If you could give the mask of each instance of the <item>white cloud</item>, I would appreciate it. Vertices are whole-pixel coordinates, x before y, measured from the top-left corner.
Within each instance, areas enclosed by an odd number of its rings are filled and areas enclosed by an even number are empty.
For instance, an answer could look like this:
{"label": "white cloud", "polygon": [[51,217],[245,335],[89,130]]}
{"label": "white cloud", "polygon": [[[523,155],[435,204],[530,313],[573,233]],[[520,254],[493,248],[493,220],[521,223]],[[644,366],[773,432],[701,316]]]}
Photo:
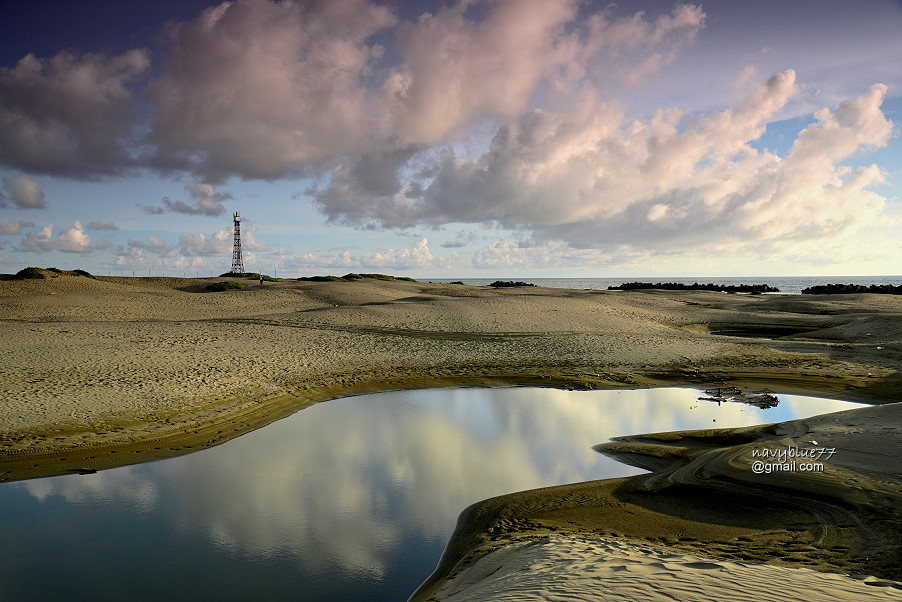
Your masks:
{"label": "white cloud", "polygon": [[182,253],[186,255],[207,256],[224,256],[232,254],[233,244],[233,232],[229,229],[224,229],[216,232],[209,236],[199,233],[190,233],[182,234],[179,239],[179,247]]}
{"label": "white cloud", "polygon": [[149,254],[146,248],[129,246],[125,249],[120,249],[113,264],[116,268],[137,269],[145,269],[165,272],[171,270],[202,269],[206,270],[210,267],[205,264],[203,257],[189,257],[175,254],[170,256],[164,256]]}
{"label": "white cloud", "polygon": [[95,249],[92,238],[86,234],[80,222],[76,221],[71,228],[61,231],[57,236],[53,237],[54,224],[45,225],[40,231],[27,233],[19,248],[21,251],[42,253],[56,250],[68,253],[89,253]]}
{"label": "white cloud", "polygon": [[[190,256],[222,256],[231,255],[234,244],[234,233],[232,229],[222,229],[208,236],[201,233],[192,233],[182,234],[179,239],[178,246],[182,254]],[[242,251],[269,251],[270,245],[256,242],[257,226],[247,226],[242,229],[241,237]],[[243,258],[250,261],[252,256],[248,255]]]}
{"label": "white cloud", "polygon": [[295,268],[347,268],[356,267],[360,265],[356,257],[347,250],[343,250],[336,253],[306,253],[296,257],[286,258],[280,262],[280,267]]}
{"label": "white cloud", "polygon": [[[670,14],[649,20],[642,13],[619,19],[604,11],[585,18],[574,0],[526,0],[485,4],[484,18],[469,18],[471,2],[460,1],[404,24],[386,7],[367,0],[347,0],[327,3],[275,3],[263,1],[237,1],[212,8],[174,30],[172,59],[161,76],[148,85],[148,97],[158,109],[151,138],[158,146],[155,164],[162,168],[190,168],[217,179],[233,173],[248,178],[272,179],[323,166],[348,154],[381,161],[456,136],[484,118],[510,120],[525,111],[536,93],[566,96],[590,77],[599,78],[633,69],[638,80],[668,63],[678,48],[692,41],[705,22],[702,10],[681,4]],[[387,29],[397,43],[400,62],[383,67],[384,49],[372,39]],[[619,64],[608,72],[595,68],[613,53]]]}
{"label": "white cloud", "polygon": [[[418,165],[431,160],[431,166],[414,171],[400,167],[397,188],[389,194],[370,196],[348,170],[337,170],[335,184],[316,195],[323,212],[333,220],[395,228],[426,224],[494,222],[506,228],[531,232],[537,241],[562,241],[576,248],[655,248],[671,252],[697,249],[769,245],[784,238],[811,241],[832,237],[874,220],[884,206],[884,199],[869,189],[883,177],[876,165],[852,171],[840,164],[854,154],[887,144],[893,128],[880,109],[886,86],[875,85],[862,96],[816,114],[816,122],[801,132],[785,158],[750,145],[764,133],[766,121],[796,93],[795,72],[788,70],[753,88],[748,97],[733,108],[700,116],[685,116],[675,110],[661,110],[647,121],[627,120],[621,111],[587,95],[572,109],[557,112],[534,110],[498,130],[487,151],[471,159],[458,158],[450,149],[438,155],[422,153],[411,158]],[[354,198],[342,197],[342,190],[354,191]],[[484,251],[476,261],[489,262]]]}
{"label": "white cloud", "polygon": [[669,206],[660,202],[659,204],[653,205],[649,210],[647,215],[647,219],[651,222],[662,220],[666,217],[669,210]]}
{"label": "white cloud", "polygon": [[474,253],[472,259],[473,266],[481,269],[490,268],[498,268],[503,269],[515,267],[547,267],[556,255],[556,249],[549,245],[538,247],[534,245],[526,245],[512,241],[499,239]]}
{"label": "white cloud", "polygon": [[433,259],[425,237],[413,243],[410,247],[402,249],[385,249],[375,253],[362,256],[360,262],[362,266],[369,268],[411,269],[430,267]]}
{"label": "white cloud", "polygon": [[[856,36],[846,63],[826,66],[828,51],[820,45],[815,63],[802,51],[787,51],[788,33],[754,40],[749,58],[702,56],[713,48],[738,49],[721,41],[722,30],[700,35],[741,13],[760,16],[769,11],[747,7],[739,12],[682,4],[629,14],[630,8],[578,0],[455,1],[428,3],[429,11],[404,22],[395,4],[368,0],[313,2],[238,0],[211,7],[192,20],[171,26],[157,65],[145,49],[114,55],[61,52],[49,59],[28,55],[13,67],[0,67],[0,162],[25,172],[95,179],[140,169],[187,178],[183,200],[165,198],[143,212],[222,216],[229,194],[220,189],[231,178],[271,180],[299,176],[317,178],[308,191],[329,221],[385,229],[477,223],[509,230],[497,237],[531,241],[532,247],[503,241],[476,252],[479,265],[589,261],[581,252],[599,248],[600,256],[632,257],[645,251],[689,254],[714,248],[754,254],[767,248],[807,258],[806,245],[827,245],[884,215],[886,202],[875,190],[887,176],[876,166],[848,170],[851,157],[886,144],[892,127],[879,108],[887,89],[879,85],[834,109],[840,90],[864,90],[884,72],[892,85],[898,78],[884,65],[888,51]],[[390,249],[376,253],[330,252],[279,256],[303,266],[344,267],[447,262],[409,249]],[[832,103],[780,154],[755,148],[769,122],[808,111],[817,97]],[[187,234],[162,254],[145,245],[143,252],[170,260],[231,254],[231,231],[226,234]],[[46,203],[38,181],[27,175],[7,175],[0,190],[0,206],[43,207]],[[699,106],[723,107],[725,68],[733,72],[748,64],[735,87],[733,108],[694,112]],[[80,247],[74,232],[68,244],[40,231],[23,242],[26,248]],[[761,84],[754,68],[781,69],[795,63],[811,81],[798,85],[790,69]],[[243,241],[248,252],[267,250],[248,228]],[[460,238],[442,243],[448,250],[462,247],[472,239]],[[678,108],[648,109],[676,96]],[[763,63],[758,50],[766,43],[773,50]],[[808,41],[832,39],[810,31]],[[86,229],[107,229],[93,221]]]}
{"label": "white cloud", "polygon": [[[233,233],[231,229],[224,229],[209,235],[198,233],[183,233],[175,244],[169,243],[156,234],[148,234],[145,240],[129,239],[126,245],[117,247],[115,265],[136,268],[171,269],[200,268],[207,269],[206,258],[231,256],[233,244]],[[269,245],[255,242],[256,225],[242,231],[242,240],[243,256],[246,264],[253,263],[255,256],[253,251],[264,251],[269,249]]]}
{"label": "white cloud", "polygon": [[127,251],[119,255],[143,255],[145,250],[161,257],[172,257],[176,255],[174,247],[173,247],[154,234],[148,234],[147,242],[129,239],[127,243]]}
{"label": "white cloud", "polygon": [[136,163],[123,141],[131,138],[135,119],[131,86],[150,67],[149,54],[143,50],[131,50],[123,54],[110,57],[97,54],[77,55],[64,51],[49,59],[40,59],[29,53],[12,68],[0,67],[0,161],[31,172],[83,177],[116,173]]}
{"label": "white cloud", "polygon": [[6,199],[10,200],[16,207],[23,209],[40,209],[46,207],[44,193],[38,181],[31,177],[20,174],[15,175],[5,175],[2,179],[2,189],[0,189],[0,207],[5,207],[7,204],[3,201]]}
{"label": "white cloud", "polygon": [[395,23],[395,18],[387,8],[365,1],[342,0],[333,2],[309,3],[251,1],[226,3],[206,10],[199,18],[181,25],[175,32],[173,54],[165,73],[148,87],[148,95],[159,110],[152,137],[160,146],[160,156],[182,158],[183,165],[198,164],[199,168],[214,173],[239,173],[247,177],[274,178],[352,147],[372,133],[367,94],[360,81],[380,53],[378,45],[366,43],[369,36]]}
{"label": "white cloud", "polygon": [[0,235],[18,235],[23,227],[32,227],[36,225],[33,222],[21,220],[11,220],[5,223],[0,223]]}
{"label": "white cloud", "polygon": [[491,5],[485,18],[479,21],[466,19],[469,2],[458,2],[399,27],[398,34],[404,48],[405,62],[385,81],[382,91],[389,131],[404,145],[438,143],[484,116],[510,121],[527,109],[536,92],[566,94],[589,75],[597,83],[610,74],[598,69],[600,52],[608,59],[613,48],[622,60],[612,73],[630,72],[636,80],[656,71],[671,59],[676,48],[692,41],[704,23],[704,15],[698,7],[683,5],[650,23],[641,12],[626,18],[614,19],[607,11],[581,16],[579,3],[569,1],[523,0]]}
{"label": "white cloud", "polygon": [[242,228],[241,237],[243,250],[254,251],[268,251],[271,247],[269,244],[257,242],[256,237],[258,229],[258,225],[246,225]]}
{"label": "white cloud", "polygon": [[411,243],[409,247],[397,249],[382,249],[370,254],[356,255],[348,248],[331,249],[324,252],[316,251],[296,255],[287,250],[277,251],[277,267],[281,270],[340,269],[344,270],[385,269],[403,270],[433,267],[435,261],[429,248],[427,239],[423,238]]}

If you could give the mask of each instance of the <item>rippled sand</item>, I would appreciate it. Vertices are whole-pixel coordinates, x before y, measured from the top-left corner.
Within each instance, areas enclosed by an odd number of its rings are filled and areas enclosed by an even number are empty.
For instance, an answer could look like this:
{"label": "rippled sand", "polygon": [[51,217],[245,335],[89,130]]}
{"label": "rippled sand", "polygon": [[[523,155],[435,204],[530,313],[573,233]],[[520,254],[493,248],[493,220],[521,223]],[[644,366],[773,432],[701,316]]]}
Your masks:
{"label": "rippled sand", "polygon": [[792,599],[829,601],[902,599],[902,583],[871,577],[857,579],[840,574],[746,562],[726,561],[701,557],[663,548],[614,540],[563,535],[553,535],[511,544],[484,555],[467,571],[448,581],[436,595],[436,599],[457,602],[552,600],[679,600],[689,602],[708,602],[712,600],[747,600],[780,602]]}

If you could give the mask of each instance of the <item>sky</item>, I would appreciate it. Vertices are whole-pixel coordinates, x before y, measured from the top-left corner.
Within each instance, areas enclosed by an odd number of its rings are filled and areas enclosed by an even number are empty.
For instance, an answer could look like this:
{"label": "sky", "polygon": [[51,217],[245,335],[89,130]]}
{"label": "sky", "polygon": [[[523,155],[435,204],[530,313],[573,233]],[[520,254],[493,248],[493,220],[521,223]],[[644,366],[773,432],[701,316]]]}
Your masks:
{"label": "sky", "polygon": [[13,273],[26,266],[78,268],[105,275],[211,276],[230,271],[233,212],[241,212],[244,269],[286,277],[378,271],[417,278],[902,275],[902,4],[899,0],[707,2],[552,0],[313,0],[208,2],[201,0],[159,0],[155,2],[0,0],[0,272]]}

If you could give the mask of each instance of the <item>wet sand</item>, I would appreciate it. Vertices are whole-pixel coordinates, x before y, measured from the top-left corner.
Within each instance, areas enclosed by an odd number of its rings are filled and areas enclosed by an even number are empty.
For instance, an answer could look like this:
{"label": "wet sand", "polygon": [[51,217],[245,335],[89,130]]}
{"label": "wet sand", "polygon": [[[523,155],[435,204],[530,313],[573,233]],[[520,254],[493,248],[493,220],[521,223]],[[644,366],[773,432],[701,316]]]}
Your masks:
{"label": "wet sand", "polygon": [[[608,292],[379,281],[248,283],[247,289],[217,293],[200,292],[214,279],[83,277],[62,275],[44,280],[0,280],[0,398],[0,481],[103,468],[174,455],[215,445],[316,402],[373,391],[433,386],[514,384],[578,388],[604,388],[725,384],[883,404],[900,401],[902,350],[902,298],[888,295],[757,296],[675,291]],[[898,477],[873,467],[875,449],[847,453],[861,465],[842,466],[828,486],[756,480],[730,450],[741,444],[720,433],[701,436],[645,437],[618,442],[605,452],[654,465],[661,474],[513,494],[470,509],[434,580],[423,590],[424,597],[452,573],[512,537],[539,537],[556,530],[659,543],[735,559],[809,565],[820,570],[863,570],[882,577],[900,579],[886,563],[902,566],[896,548],[887,547],[885,530],[900,527],[885,513],[899,510]],[[857,425],[860,432],[888,437],[878,451],[894,462],[901,453],[898,415]],[[801,562],[774,554],[787,546],[813,547]],[[838,498],[836,482],[879,494]],[[748,331],[756,337],[711,335],[708,330]],[[852,432],[845,422],[820,438]],[[687,451],[673,441],[693,441]]]}

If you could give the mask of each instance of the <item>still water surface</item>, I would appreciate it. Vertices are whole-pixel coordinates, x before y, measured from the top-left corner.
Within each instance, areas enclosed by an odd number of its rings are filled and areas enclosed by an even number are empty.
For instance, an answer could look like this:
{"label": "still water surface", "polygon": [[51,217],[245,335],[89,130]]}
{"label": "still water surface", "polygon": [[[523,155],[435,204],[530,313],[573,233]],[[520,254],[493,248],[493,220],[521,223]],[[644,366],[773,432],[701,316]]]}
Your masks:
{"label": "still water surface", "polygon": [[0,599],[135,600],[186,599],[233,600],[405,600],[433,569],[462,509],[494,495],[537,487],[641,473],[594,452],[591,447],[621,434],[749,425],[786,420],[856,407],[850,402],[782,395],[779,407],[765,410],[738,404],[717,404],[697,400],[701,392],[689,389],[572,392],[549,389],[505,388],[501,389],[449,389],[385,393],[325,402],[213,449],[181,457],[82,476],[72,475],[0,485]]}

